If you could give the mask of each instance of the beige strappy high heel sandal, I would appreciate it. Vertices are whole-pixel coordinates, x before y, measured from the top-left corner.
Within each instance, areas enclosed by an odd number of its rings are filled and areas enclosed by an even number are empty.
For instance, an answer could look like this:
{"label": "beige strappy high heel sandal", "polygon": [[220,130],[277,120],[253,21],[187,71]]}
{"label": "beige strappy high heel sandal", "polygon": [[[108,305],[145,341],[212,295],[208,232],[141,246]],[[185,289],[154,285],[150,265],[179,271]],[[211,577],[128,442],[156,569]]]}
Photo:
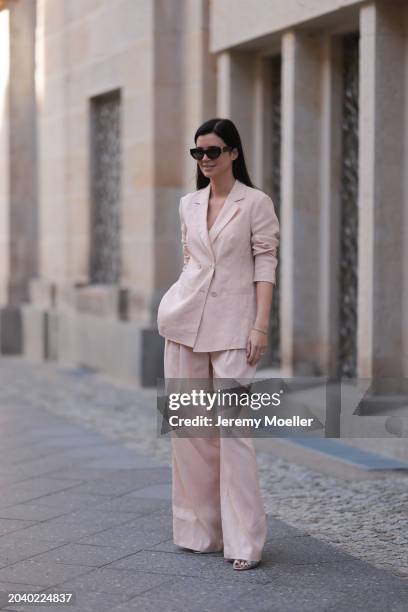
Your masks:
{"label": "beige strappy high heel sandal", "polygon": [[[252,569],[257,567],[260,563],[260,561],[253,561],[240,559],[236,559],[234,560],[233,561],[233,569],[238,571],[242,571]],[[245,565],[239,565],[243,563]]]}

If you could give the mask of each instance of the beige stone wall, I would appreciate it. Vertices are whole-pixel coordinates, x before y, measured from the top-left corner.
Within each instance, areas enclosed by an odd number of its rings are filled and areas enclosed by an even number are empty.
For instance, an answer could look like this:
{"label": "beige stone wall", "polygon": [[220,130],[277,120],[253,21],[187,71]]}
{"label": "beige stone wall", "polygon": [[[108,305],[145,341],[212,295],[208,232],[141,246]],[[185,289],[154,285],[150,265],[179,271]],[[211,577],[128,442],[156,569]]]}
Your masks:
{"label": "beige stone wall", "polygon": [[39,102],[39,122],[41,234],[41,274],[47,280],[61,282],[84,282],[88,281],[90,193],[89,142],[89,98],[114,89],[121,89],[122,111],[122,168],[121,237],[123,270],[121,284],[130,289],[133,297],[132,318],[149,321],[155,294],[164,291],[179,274],[181,259],[178,210],[179,197],[194,188],[194,165],[188,153],[194,131],[204,118],[212,115],[215,108],[214,63],[208,60],[208,3],[204,0],[157,0],[150,2],[131,0],[73,0],[68,3],[58,0],[39,0],[37,35],[37,83]]}
{"label": "beige stone wall", "polygon": [[122,244],[123,264],[123,283],[150,289],[154,263],[150,257],[153,234],[152,181],[154,175],[153,158],[153,51],[151,43],[153,13],[152,4],[133,0],[114,2],[107,0],[80,1],[40,0],[39,5],[37,34],[38,68],[37,79],[40,103],[40,151],[41,155],[40,194],[42,224],[41,231],[41,273],[49,280],[88,281],[90,197],[90,172],[89,164],[90,142],[90,98],[115,89],[121,89],[122,111],[122,152],[123,156],[121,217],[124,230]]}
{"label": "beige stone wall", "polygon": [[[348,15],[347,9],[352,9],[364,3],[362,0],[310,0],[303,2],[296,0],[257,0],[250,2],[246,0],[210,0],[211,5],[210,38],[211,52],[217,52],[248,43],[254,47],[268,44],[275,33],[280,33],[287,29],[321,19],[331,27]],[[260,44],[254,45],[254,40],[264,38]],[[329,17],[332,12],[334,17]]]}

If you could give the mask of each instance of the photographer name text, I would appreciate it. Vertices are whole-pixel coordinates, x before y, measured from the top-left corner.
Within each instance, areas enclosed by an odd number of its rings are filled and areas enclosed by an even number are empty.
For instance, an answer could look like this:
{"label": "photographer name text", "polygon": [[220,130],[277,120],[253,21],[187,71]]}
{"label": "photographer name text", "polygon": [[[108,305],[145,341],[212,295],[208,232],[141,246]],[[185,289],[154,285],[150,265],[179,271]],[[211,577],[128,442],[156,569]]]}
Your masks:
{"label": "photographer name text", "polygon": [[213,418],[206,416],[196,416],[192,418],[184,418],[174,415],[169,418],[169,425],[173,427],[214,427],[252,427],[256,429],[262,426],[266,427],[270,426],[279,427],[310,427],[315,418],[304,418],[294,414],[292,417],[282,418],[275,416],[265,416],[262,418],[227,418],[219,416],[213,424]]}

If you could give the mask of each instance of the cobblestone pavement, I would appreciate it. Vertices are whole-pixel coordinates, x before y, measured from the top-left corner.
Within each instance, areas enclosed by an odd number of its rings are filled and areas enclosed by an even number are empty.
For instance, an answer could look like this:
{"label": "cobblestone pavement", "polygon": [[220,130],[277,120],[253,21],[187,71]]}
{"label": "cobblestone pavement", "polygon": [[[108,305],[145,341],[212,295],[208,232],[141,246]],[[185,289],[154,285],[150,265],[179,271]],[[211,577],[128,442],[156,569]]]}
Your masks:
{"label": "cobblestone pavement", "polygon": [[[281,519],[286,525],[325,543],[331,544],[334,557],[346,553],[357,559],[365,560],[376,567],[391,570],[387,575],[403,578],[399,583],[407,585],[408,571],[408,475],[396,473],[386,478],[352,481],[347,481],[321,474],[278,458],[269,453],[258,452],[258,462],[261,486],[267,512],[273,519]],[[1,358],[0,362],[0,406],[19,406],[46,411],[63,417],[88,429],[90,435],[95,431],[147,457],[151,457],[162,464],[170,466],[170,441],[157,436],[156,390],[139,389],[87,370],[63,368],[54,364],[33,364],[19,358]],[[355,601],[354,610],[366,610]],[[387,601],[387,609],[400,610],[398,606],[392,609]],[[5,519],[0,518],[0,535],[2,523]],[[275,544],[277,555],[280,544]],[[335,610],[343,609],[339,603]]]}

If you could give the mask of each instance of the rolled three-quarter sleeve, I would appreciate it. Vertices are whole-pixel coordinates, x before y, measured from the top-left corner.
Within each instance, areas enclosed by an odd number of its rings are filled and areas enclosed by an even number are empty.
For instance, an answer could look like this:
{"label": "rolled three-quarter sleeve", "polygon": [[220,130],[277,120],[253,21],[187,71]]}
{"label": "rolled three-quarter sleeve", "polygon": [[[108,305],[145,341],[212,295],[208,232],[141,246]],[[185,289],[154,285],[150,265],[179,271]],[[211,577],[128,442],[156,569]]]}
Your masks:
{"label": "rolled three-quarter sleeve", "polygon": [[179,210],[181,230],[181,238],[183,257],[183,270],[185,269],[190,258],[190,254],[188,250],[186,239],[186,234],[187,230],[186,225],[183,218],[182,209],[182,198],[180,201]]}
{"label": "rolled three-quarter sleeve", "polygon": [[264,196],[256,200],[252,207],[251,214],[251,245],[254,258],[254,274],[253,281],[267,281],[276,284],[277,251],[279,243],[280,231],[279,222],[275,212],[272,200],[268,195],[264,194]]}

